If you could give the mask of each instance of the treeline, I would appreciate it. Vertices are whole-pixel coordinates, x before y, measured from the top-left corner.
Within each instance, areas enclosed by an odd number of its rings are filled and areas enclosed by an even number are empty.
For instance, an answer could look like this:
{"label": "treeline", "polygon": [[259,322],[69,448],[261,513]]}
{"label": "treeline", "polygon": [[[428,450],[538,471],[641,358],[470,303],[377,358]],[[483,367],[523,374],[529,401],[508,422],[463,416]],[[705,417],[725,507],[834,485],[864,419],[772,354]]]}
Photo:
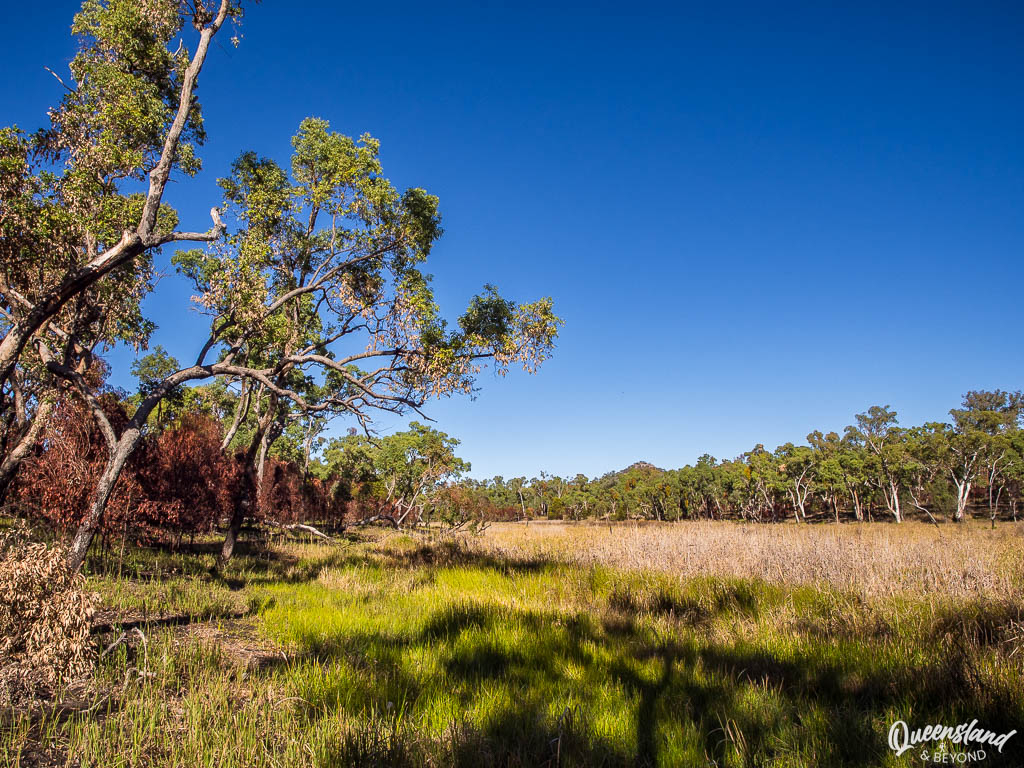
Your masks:
{"label": "treeline", "polygon": [[[346,436],[329,440],[321,436],[329,420],[299,412],[280,411],[273,428],[261,428],[264,407],[250,396],[250,407],[241,412],[242,396],[230,383],[217,383],[174,391],[150,416],[139,444],[130,456],[111,495],[98,530],[102,543],[127,538],[139,542],[177,544],[225,527],[238,509],[245,509],[247,521],[275,526],[314,525],[318,530],[337,531],[348,525],[379,522],[397,527],[466,515],[464,505],[445,514],[441,508],[452,494],[447,483],[467,471],[470,465],[454,455],[458,440],[413,421],[408,430],[374,439],[350,429]],[[105,468],[109,449],[93,412],[71,391],[57,400],[30,454],[22,462],[7,499],[7,513],[45,525],[62,535],[77,530],[89,513],[92,496]],[[103,386],[95,404],[115,429],[122,430],[147,389],[154,370],[178,364],[159,348],[133,366],[141,386],[135,396]],[[249,449],[255,438],[260,448],[250,460]],[[252,462],[253,482],[244,482]]]}
{"label": "treeline", "polygon": [[1015,520],[1024,492],[1024,432],[1021,428],[1024,400],[1020,392],[969,391],[959,408],[950,410],[950,421],[901,428],[895,411],[886,406],[873,406],[840,433],[814,431],[801,446],[789,443],[770,451],[760,444],[736,458],[721,461],[707,454],[679,470],[662,470],[644,462],[592,479],[582,475],[563,477],[541,473],[540,477],[461,481],[462,493],[473,497],[472,506],[493,519],[539,518],[560,519],[732,519],[749,521],[874,520],[901,521],[909,517],[960,521],[968,515],[983,514],[995,521],[1000,515]]}
{"label": "treeline", "polygon": [[[458,440],[418,422],[393,435],[374,438],[351,429],[344,437],[326,439],[327,418],[295,411],[277,411],[273,428],[267,428],[263,406],[252,397],[244,409],[244,392],[224,381],[172,392],[153,413],[114,490],[100,528],[104,543],[113,537],[176,544],[227,526],[239,508],[251,522],[283,527],[308,524],[326,532],[371,522],[400,527],[434,523],[455,526],[484,521],[538,519],[798,521],[961,520],[970,515],[1015,519],[1024,494],[1024,396],[1017,392],[970,391],[948,421],[901,428],[893,409],[876,406],[861,414],[842,433],[813,431],[804,445],[785,444],[770,452],[760,445],[734,459],[721,461],[707,454],[681,469],[664,470],[644,462],[592,479],[580,474],[568,479],[542,472],[538,478],[466,479],[471,466],[457,455]],[[89,513],[91,497],[107,461],[107,445],[93,412],[71,391],[58,401],[29,457],[24,460],[10,495],[8,509],[65,533],[75,531]],[[140,390],[133,396],[103,387],[97,404],[116,428],[121,428],[144,396],[154,371],[177,364],[159,348],[134,366]]]}

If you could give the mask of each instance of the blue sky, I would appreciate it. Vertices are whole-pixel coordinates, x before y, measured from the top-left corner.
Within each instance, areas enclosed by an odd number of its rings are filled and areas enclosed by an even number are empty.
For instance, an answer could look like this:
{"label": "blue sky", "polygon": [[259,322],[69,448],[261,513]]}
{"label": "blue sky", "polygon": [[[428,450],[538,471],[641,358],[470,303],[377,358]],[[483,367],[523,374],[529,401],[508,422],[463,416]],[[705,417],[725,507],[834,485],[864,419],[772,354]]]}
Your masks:
{"label": "blue sky", "polygon": [[[427,412],[459,439],[476,475],[599,474],[642,459],[669,468],[691,462],[703,452],[730,458],[755,445],[802,440],[811,429],[840,429],[871,404],[892,404],[906,424],[942,418],[967,389],[1024,386],[1020,338],[1024,232],[1024,48],[1020,44],[1024,13],[1018,3],[858,3],[571,4],[280,3],[268,0],[248,11],[237,51],[224,35],[203,72],[200,89],[209,135],[201,177],[174,185],[166,199],[182,212],[184,227],[205,228],[217,195],[215,180],[243,148],[286,161],[290,137],[303,116],[318,115],[346,134],[372,133],[381,140],[385,172],[398,187],[421,186],[440,196],[446,234],[430,259],[440,300],[455,316],[485,281],[520,300],[551,294],[566,324],[554,359],[535,377],[482,375],[479,397],[436,403]],[[61,88],[42,66],[63,72],[74,50],[68,31],[76,2],[6,3],[0,39],[6,62],[0,81],[0,123],[37,128]],[[184,283],[169,275],[146,305],[160,328],[153,338],[185,361],[194,355],[206,322],[190,310]],[[130,387],[129,354],[114,351],[114,383]],[[379,427],[394,430],[405,422],[385,414]]]}

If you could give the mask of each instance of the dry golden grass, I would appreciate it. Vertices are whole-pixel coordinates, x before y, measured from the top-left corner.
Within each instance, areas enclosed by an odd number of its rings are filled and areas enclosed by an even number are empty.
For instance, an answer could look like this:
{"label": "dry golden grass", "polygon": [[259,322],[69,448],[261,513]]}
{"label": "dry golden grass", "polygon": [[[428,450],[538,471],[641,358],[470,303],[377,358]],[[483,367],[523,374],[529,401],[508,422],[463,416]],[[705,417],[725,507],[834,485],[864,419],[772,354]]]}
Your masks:
{"label": "dry golden grass", "polygon": [[993,530],[979,524],[934,526],[922,523],[887,524],[747,525],[728,522],[587,524],[571,523],[496,524],[489,527],[475,546],[507,558],[533,557],[583,564],[599,564],[621,569],[665,572],[682,577],[709,576],[756,578],[779,584],[828,585],[870,597],[902,593],[960,598],[981,597],[1019,602],[1024,595],[1024,524],[1004,524]]}

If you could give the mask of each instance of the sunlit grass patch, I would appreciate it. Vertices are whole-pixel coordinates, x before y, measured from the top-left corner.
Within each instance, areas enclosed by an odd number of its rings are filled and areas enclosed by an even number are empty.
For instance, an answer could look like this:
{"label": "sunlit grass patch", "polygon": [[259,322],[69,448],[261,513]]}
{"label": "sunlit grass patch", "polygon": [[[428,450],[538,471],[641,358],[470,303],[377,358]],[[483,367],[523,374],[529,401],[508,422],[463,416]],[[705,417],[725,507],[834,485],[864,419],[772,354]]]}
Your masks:
{"label": "sunlit grass patch", "polygon": [[[550,759],[530,733],[563,734],[566,761],[573,759],[566,732],[570,720],[579,756],[599,748],[607,761],[674,764],[667,759],[743,765],[762,759],[796,765],[827,759],[837,764],[856,764],[855,754],[866,739],[876,760],[887,758],[872,707],[901,711],[926,708],[935,691],[916,678],[925,670],[949,673],[935,650],[921,645],[935,629],[920,622],[921,607],[915,601],[868,602],[855,593],[729,577],[679,578],[663,573],[613,571],[602,567],[553,563],[524,569],[494,567],[492,563],[448,565],[452,556],[426,557],[419,551],[414,569],[430,569],[432,577],[412,579],[373,571],[374,596],[366,600],[367,581],[355,567],[314,585],[274,587],[275,605],[259,616],[265,631],[299,655],[310,654],[319,676],[296,693],[317,703],[313,710],[363,719],[394,709],[426,743],[443,744],[455,721],[519,751],[526,749],[540,762]],[[902,623],[884,618],[889,610],[906,614]],[[1006,666],[997,664],[985,673],[990,679]]]}
{"label": "sunlit grass patch", "polygon": [[[827,581],[819,585],[721,573],[691,575],[525,555],[503,559],[479,545],[384,534],[338,547],[298,544],[250,552],[216,577],[193,562],[158,583],[145,578],[95,580],[130,613],[146,602],[211,620],[177,626],[142,625],[148,642],[128,642],[103,659],[95,685],[114,694],[105,709],[31,727],[15,723],[0,733],[10,754],[43,739],[87,765],[422,766],[820,766],[907,765],[886,747],[887,726],[896,719],[952,723],[976,717],[991,728],[1014,729],[1024,718],[1018,603],[1009,598],[923,597],[912,589],[871,596]],[[241,605],[247,618],[223,619],[227,605]]]}

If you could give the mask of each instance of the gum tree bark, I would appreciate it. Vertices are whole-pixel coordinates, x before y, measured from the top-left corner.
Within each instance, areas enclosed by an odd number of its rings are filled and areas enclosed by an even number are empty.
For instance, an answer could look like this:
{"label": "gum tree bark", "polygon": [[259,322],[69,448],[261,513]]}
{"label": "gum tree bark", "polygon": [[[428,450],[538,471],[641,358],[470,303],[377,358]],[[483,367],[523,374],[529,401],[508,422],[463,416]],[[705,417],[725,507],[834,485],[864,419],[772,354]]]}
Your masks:
{"label": "gum tree bark", "polygon": [[0,504],[4,501],[8,489],[20,464],[33,448],[54,409],[54,402],[50,399],[45,399],[38,407],[27,429],[16,444],[8,453],[0,464]]}
{"label": "gum tree bark", "polygon": [[89,511],[79,526],[69,548],[68,563],[72,570],[76,571],[80,570],[85,560],[88,549],[99,526],[108,501],[123,468],[141,438],[141,430],[133,426],[129,426],[112,448],[111,454],[96,487]]}

